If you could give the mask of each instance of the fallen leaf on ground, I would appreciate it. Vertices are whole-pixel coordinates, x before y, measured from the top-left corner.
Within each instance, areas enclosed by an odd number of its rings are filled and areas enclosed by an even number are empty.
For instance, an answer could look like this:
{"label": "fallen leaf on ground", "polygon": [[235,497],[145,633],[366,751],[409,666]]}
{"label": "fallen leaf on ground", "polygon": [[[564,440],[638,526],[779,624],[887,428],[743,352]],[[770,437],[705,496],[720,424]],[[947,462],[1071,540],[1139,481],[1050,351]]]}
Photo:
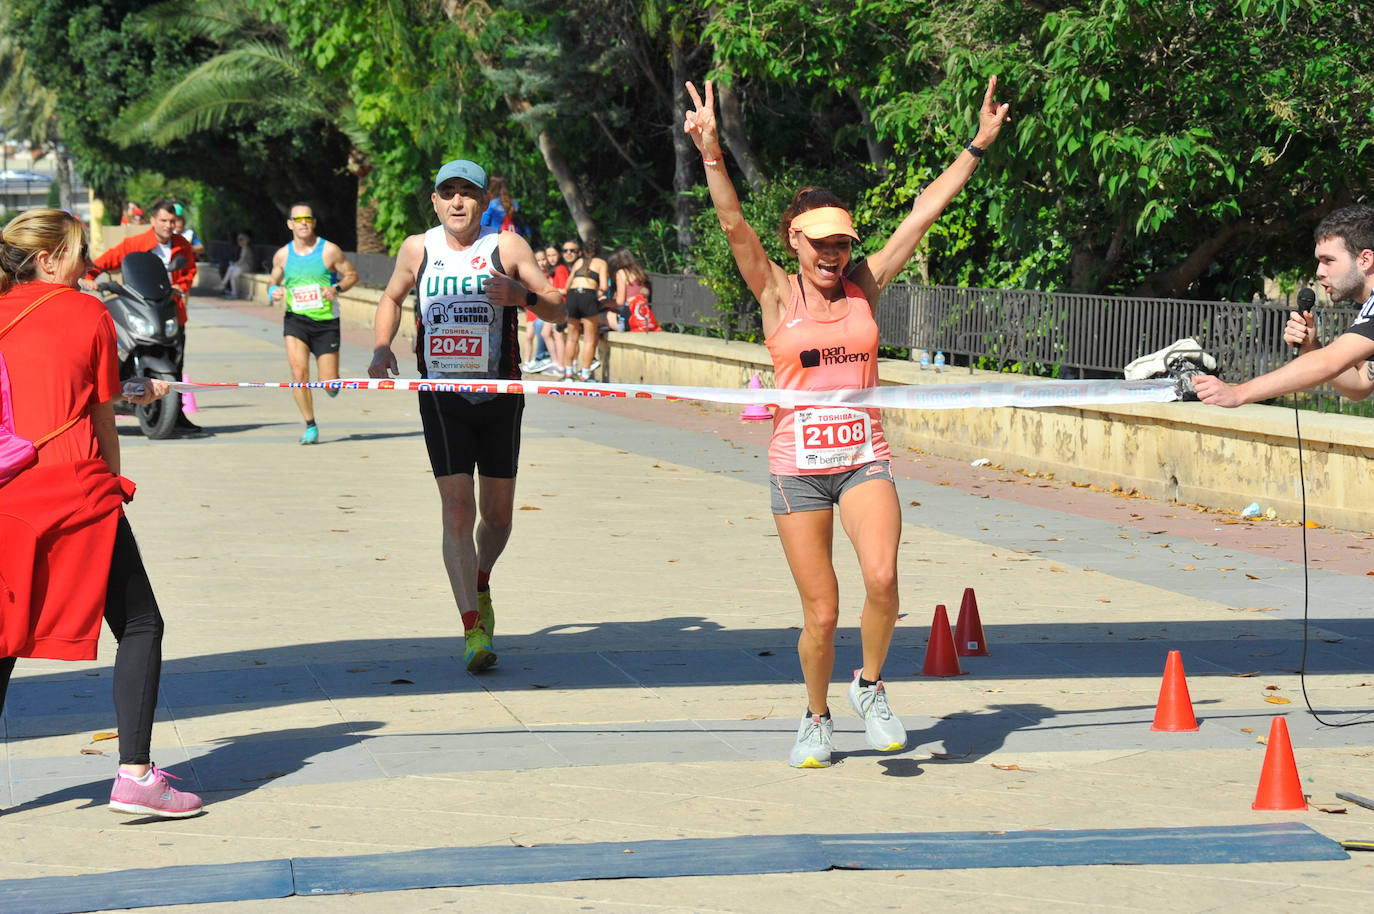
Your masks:
{"label": "fallen leaf on ground", "polygon": [[1258,576],[1248,573],[1244,574],[1248,579],[1255,580],[1261,580]]}
{"label": "fallen leaf on ground", "polygon": [[1263,699],[1268,703],[1279,704],[1286,704],[1291,703],[1291,700],[1280,696],[1267,696]]}
{"label": "fallen leaf on ground", "polygon": [[1246,672],[1242,673],[1230,674],[1232,678],[1248,678],[1257,675],[1258,671],[1254,671],[1250,672]]}
{"label": "fallen leaf on ground", "polygon": [[1033,769],[1022,769],[1018,764],[1001,765],[1003,764],[992,763],[992,767],[1000,770],[1015,771],[1033,772]]}
{"label": "fallen leaf on ground", "polygon": [[542,509],[536,506],[524,505],[520,506],[519,510],[524,511],[537,511]]}
{"label": "fallen leaf on ground", "polygon": [[112,739],[116,739],[118,735],[117,732],[102,731],[95,733],[92,737],[92,742]]}
{"label": "fallen leaf on ground", "polygon": [[85,747],[80,750],[80,754],[87,755],[104,755],[103,751],[95,748]]}
{"label": "fallen leaf on ground", "polygon": [[277,770],[256,777],[240,778],[240,782],[247,783],[269,780],[285,776],[285,772]]}
{"label": "fallen leaf on ground", "polygon": [[1181,569],[1184,571],[1191,571],[1196,570],[1194,565],[1190,564]]}
{"label": "fallen leaf on ground", "polygon": [[1246,728],[1241,728],[1241,732],[1248,733],[1252,733],[1254,732],[1253,728],[1245,727]]}
{"label": "fallen leaf on ground", "polygon": [[955,760],[968,757],[971,753],[971,749],[961,754],[932,752],[930,757],[935,760]]}
{"label": "fallen leaf on ground", "polygon": [[1337,807],[1327,807],[1314,805],[1313,808],[1324,813],[1337,814],[1343,814],[1347,813],[1347,808],[1343,806]]}
{"label": "fallen leaf on ground", "polygon": [[1273,684],[1265,686],[1265,689],[1271,691],[1275,690],[1279,690],[1281,687]]}

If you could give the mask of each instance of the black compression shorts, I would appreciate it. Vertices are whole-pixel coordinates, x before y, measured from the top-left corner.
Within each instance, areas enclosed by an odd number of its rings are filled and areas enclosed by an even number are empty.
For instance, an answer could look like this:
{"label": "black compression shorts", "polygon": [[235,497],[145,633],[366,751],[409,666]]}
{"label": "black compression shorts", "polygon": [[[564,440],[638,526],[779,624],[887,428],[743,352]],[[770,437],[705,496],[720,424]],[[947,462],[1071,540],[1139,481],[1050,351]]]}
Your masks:
{"label": "black compression shorts", "polygon": [[418,395],[423,430],[432,469],[436,477],[450,475],[473,475],[475,467],[480,475],[495,478],[514,478],[517,473],[524,395],[501,394],[479,403],[471,403],[459,393],[422,391]]}

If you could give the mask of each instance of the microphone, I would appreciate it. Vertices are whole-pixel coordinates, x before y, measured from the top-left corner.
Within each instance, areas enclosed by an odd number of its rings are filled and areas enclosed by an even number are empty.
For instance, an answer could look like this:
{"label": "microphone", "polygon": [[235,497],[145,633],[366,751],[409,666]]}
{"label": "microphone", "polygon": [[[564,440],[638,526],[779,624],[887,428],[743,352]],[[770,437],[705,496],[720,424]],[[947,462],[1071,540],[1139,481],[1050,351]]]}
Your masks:
{"label": "microphone", "polygon": [[[1304,287],[1297,293],[1297,305],[1299,314],[1304,316],[1314,308],[1316,303],[1316,295],[1313,289]],[[1293,346],[1293,355],[1296,357],[1300,352],[1299,346]]]}

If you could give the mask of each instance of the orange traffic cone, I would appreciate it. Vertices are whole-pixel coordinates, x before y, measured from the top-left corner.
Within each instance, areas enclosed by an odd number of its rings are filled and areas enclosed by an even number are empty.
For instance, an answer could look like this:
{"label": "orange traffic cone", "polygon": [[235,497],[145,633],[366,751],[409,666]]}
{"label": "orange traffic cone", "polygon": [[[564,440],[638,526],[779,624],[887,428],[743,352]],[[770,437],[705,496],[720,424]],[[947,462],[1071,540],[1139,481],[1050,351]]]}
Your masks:
{"label": "orange traffic cone", "polygon": [[936,608],[932,624],[922,671],[922,675],[936,677],[952,677],[961,675],[962,671],[959,661],[945,606],[939,603]]}
{"label": "orange traffic cone", "polygon": [[1186,731],[1197,731],[1199,727],[1192,706],[1179,650],[1172,650],[1168,653],[1152,730],[1173,732]]}
{"label": "orange traffic cone", "polygon": [[[767,407],[761,404],[749,404],[740,417],[741,421],[758,420],[773,420],[773,415]],[[763,389],[759,377],[756,372],[751,378],[747,388],[753,390]]]}
{"label": "orange traffic cone", "polygon": [[1285,717],[1275,717],[1272,721],[1265,757],[1256,795],[1251,808],[1257,810],[1298,810],[1307,808],[1286,724]]}
{"label": "orange traffic cone", "polygon": [[954,632],[954,639],[958,656],[987,656],[988,652],[973,588],[965,588],[962,600],[961,607]]}
{"label": "orange traffic cone", "polygon": [[[182,413],[191,413],[198,412],[198,408],[194,394],[190,391],[184,391],[181,396]],[[188,384],[190,380],[188,375],[184,373],[182,381]]]}

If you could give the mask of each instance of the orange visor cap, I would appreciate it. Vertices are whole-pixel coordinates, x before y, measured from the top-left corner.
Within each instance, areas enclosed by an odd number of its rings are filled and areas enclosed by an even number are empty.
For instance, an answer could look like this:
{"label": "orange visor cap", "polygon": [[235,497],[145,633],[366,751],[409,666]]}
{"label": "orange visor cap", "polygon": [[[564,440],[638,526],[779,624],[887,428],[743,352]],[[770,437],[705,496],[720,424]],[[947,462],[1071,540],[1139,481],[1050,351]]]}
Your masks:
{"label": "orange visor cap", "polygon": [[838,235],[848,236],[856,240],[860,239],[853,227],[850,213],[839,207],[821,207],[798,214],[793,219],[790,226],[792,230],[800,231],[810,239],[816,240]]}

